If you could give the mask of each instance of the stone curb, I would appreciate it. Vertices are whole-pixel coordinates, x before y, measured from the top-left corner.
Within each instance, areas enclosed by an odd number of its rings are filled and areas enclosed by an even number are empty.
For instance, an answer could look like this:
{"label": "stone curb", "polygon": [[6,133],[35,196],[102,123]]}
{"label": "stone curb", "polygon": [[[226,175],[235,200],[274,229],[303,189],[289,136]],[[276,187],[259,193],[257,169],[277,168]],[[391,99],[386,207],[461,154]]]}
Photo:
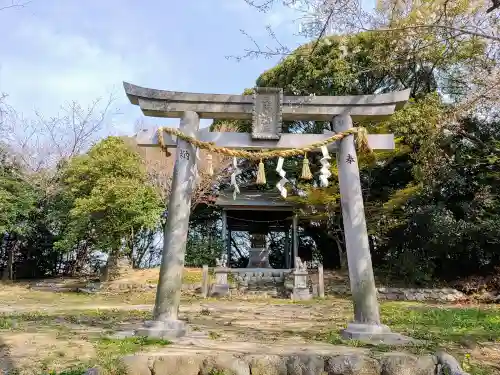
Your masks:
{"label": "stone curb", "polygon": [[[320,355],[305,351],[301,353],[281,355],[248,354],[206,351],[202,349],[195,352],[186,352],[172,348],[171,352],[159,353],[148,353],[125,356],[120,360],[119,367],[124,370],[123,375],[195,375],[204,374],[245,375],[325,375],[466,375],[470,375],[463,371],[457,361],[451,355],[444,353],[433,355],[416,356],[398,352],[385,353],[378,356],[370,356],[359,353],[350,353],[331,355]],[[87,371],[87,375],[99,375],[98,369],[94,368]]]}

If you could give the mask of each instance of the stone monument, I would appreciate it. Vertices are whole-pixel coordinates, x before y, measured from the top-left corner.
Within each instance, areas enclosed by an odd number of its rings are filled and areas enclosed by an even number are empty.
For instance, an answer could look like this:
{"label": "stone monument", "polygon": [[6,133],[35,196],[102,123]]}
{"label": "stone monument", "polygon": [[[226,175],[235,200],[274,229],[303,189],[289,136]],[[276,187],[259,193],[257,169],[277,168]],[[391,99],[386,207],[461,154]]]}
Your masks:
{"label": "stone monument", "polygon": [[305,265],[299,257],[296,257],[295,260],[296,267],[293,271],[293,288],[291,296],[292,300],[310,300],[312,297],[312,295],[307,282],[307,278],[308,274],[307,269]]}
{"label": "stone monument", "polygon": [[[141,146],[172,148],[177,147],[176,158],[170,198],[161,268],[154,313],[154,323],[147,323],[139,333],[158,337],[185,334],[185,324],[178,319],[182,275],[189,220],[191,198],[197,174],[197,148],[187,140],[186,135],[200,141],[228,149],[251,150],[286,150],[302,148],[331,138],[331,134],[295,134],[281,133],[281,121],[332,121],[336,132],[342,132],[342,139],[322,148],[323,155],[321,183],[327,182],[329,152],[336,152],[338,166],[344,229],[352,296],[354,307],[354,319],[342,333],[347,338],[384,340],[392,342],[399,337],[381,324],[365,219],[357,157],[353,133],[343,133],[353,128],[353,121],[385,119],[406,103],[409,97],[409,90],[385,94],[335,97],[325,96],[284,96],[280,88],[256,88],[253,95],[200,94],[150,89],[124,83],[125,90],[131,103],[139,106],[146,116],[181,118],[179,133],[175,130],[169,134],[145,130],[137,133],[137,143]],[[211,132],[207,129],[199,130],[199,118],[214,119],[253,119],[252,133],[220,132]],[[370,134],[367,140],[371,149],[388,150],[395,149],[393,134]],[[282,177],[277,187],[285,198],[287,180],[282,158],[279,158],[277,172]]]}
{"label": "stone monument", "polygon": [[267,246],[266,239],[266,235],[261,233],[251,233],[250,235],[251,247],[249,251],[249,260],[246,268],[271,268],[269,261],[269,250]]}
{"label": "stone monument", "polygon": [[227,266],[227,258],[224,253],[222,259],[216,259],[216,267],[214,270],[215,278],[215,282],[212,286],[210,293],[211,296],[215,296],[220,297],[229,295],[230,292],[228,280],[228,276],[229,270]]}

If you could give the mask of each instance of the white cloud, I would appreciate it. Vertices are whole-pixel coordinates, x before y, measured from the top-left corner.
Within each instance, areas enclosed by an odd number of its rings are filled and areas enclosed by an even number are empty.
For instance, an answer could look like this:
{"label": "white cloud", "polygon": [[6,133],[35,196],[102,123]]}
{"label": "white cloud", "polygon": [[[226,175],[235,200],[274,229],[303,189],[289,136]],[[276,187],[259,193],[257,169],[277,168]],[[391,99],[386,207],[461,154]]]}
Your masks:
{"label": "white cloud", "polygon": [[[131,132],[141,113],[137,107],[129,103],[123,92],[122,80],[143,86],[183,91],[198,91],[200,86],[213,91],[232,91],[237,92],[271,63],[258,61],[240,63],[237,70],[226,61],[220,62],[224,55],[247,47],[251,48],[251,42],[236,32],[241,28],[257,39],[260,45],[273,44],[264,27],[269,24],[277,31],[279,40],[288,45],[292,44],[294,28],[292,12],[280,6],[268,13],[260,13],[250,7],[242,0],[222,0],[211,2],[202,2],[194,13],[185,5],[169,5],[161,3],[145,8],[136,2],[115,0],[82,2],[77,0],[44,0],[44,2],[34,2],[25,10],[8,16],[0,12],[0,32],[2,36],[2,49],[0,55],[0,91],[10,94],[9,103],[29,118],[35,108],[48,117],[57,114],[61,105],[74,99],[84,107],[98,97],[106,97],[112,92],[119,98],[116,104],[122,114],[114,119],[122,131]],[[177,125],[179,120],[148,118],[146,123]],[[239,77],[241,88],[236,87],[235,80],[221,79],[227,72],[226,68]],[[202,27],[212,27],[213,23],[225,33],[205,33]],[[181,22],[177,15],[192,16],[191,23]],[[224,36],[222,40],[211,39],[201,42],[206,35]],[[205,48],[209,43],[218,44],[213,54]],[[188,43],[187,32],[200,37]],[[209,20],[205,15],[209,10],[216,13]],[[202,69],[196,69],[203,63]]]}
{"label": "white cloud", "polygon": [[130,39],[128,44],[116,33],[98,38],[90,38],[67,29],[60,31],[56,29],[57,23],[46,23],[38,21],[20,24],[8,34],[6,42],[8,47],[0,60],[0,91],[9,94],[9,103],[18,111],[31,118],[34,108],[48,117],[57,115],[62,104],[75,100],[85,107],[97,98],[105,98],[112,94],[117,98],[115,106],[119,107],[121,115],[112,122],[122,123],[122,130],[130,132],[137,117],[141,115],[139,109],[129,103],[123,91],[122,82],[127,81],[139,84],[147,84],[157,78],[162,82],[182,81],[182,74],[172,75],[167,58],[155,45],[146,43],[139,45],[139,41]]}
{"label": "white cloud", "polygon": [[141,73],[140,64],[134,66],[134,62],[126,61],[120,53],[102,48],[97,41],[92,41],[80,35],[58,33],[48,25],[31,23],[23,25],[10,34],[10,44],[19,46],[18,50],[13,50],[2,57],[0,76],[1,89],[10,95],[12,101],[18,106],[23,107],[23,111],[28,110],[27,106],[37,106],[50,111],[55,109],[61,104],[70,100],[77,100],[84,106],[98,97],[105,96],[115,89],[124,78],[135,79]]}

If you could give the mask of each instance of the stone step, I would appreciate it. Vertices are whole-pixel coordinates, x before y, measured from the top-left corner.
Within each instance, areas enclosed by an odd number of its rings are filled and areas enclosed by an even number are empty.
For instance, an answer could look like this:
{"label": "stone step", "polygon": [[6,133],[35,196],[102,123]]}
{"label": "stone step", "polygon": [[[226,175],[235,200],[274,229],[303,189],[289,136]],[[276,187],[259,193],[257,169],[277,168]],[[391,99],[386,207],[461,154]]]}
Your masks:
{"label": "stone step", "polygon": [[458,375],[467,375],[456,359],[444,353],[421,355],[414,355],[401,352],[386,352],[376,355],[364,348],[350,348],[320,343],[298,342],[296,338],[292,341],[274,343],[270,345],[262,343],[228,341],[226,342],[185,337],[176,340],[166,349],[161,349],[154,352],[144,352],[121,357],[120,366],[126,375],[145,374],[167,375],[174,374],[193,375],[215,373],[229,373],[237,375],[264,374],[304,374],[317,375],[326,374],[379,375],[383,369],[384,375],[419,374],[434,374],[441,375],[452,373]]}

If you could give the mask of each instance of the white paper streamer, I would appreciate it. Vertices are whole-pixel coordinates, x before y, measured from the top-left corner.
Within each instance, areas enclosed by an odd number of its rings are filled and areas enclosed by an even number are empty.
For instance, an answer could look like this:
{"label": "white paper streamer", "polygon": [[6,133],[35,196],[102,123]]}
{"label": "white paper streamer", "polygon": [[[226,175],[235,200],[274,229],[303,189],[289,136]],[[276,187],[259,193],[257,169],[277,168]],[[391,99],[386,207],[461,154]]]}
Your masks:
{"label": "white paper streamer", "polygon": [[196,148],[195,154],[196,162],[194,165],[194,169],[195,169],[194,173],[196,174],[196,185],[199,185],[201,182],[201,176],[198,170],[198,167],[196,166],[200,165],[200,149],[198,148]]}
{"label": "white paper streamer", "polygon": [[326,146],[322,146],[321,149],[323,156],[323,157],[320,161],[322,165],[322,167],[320,170],[320,177],[319,175],[320,182],[320,186],[323,187],[327,187],[329,184],[328,178],[332,175],[329,169],[330,165],[329,161],[331,158],[329,154],[328,150]]}
{"label": "white paper streamer", "polygon": [[241,170],[238,167],[238,162],[236,157],[234,157],[233,160],[233,166],[234,170],[232,174],[231,175],[231,187],[232,185],[234,189],[233,192],[233,199],[235,200],[237,195],[238,193],[239,195],[240,191],[239,187],[237,183],[236,177],[240,174],[241,174]]}
{"label": "white paper streamer", "polygon": [[276,169],[276,172],[280,175],[281,179],[276,185],[277,189],[279,190],[282,197],[285,198],[287,197],[287,191],[285,187],[285,184],[290,181],[285,177],[287,173],[283,170],[284,158],[280,157],[279,157]]}

